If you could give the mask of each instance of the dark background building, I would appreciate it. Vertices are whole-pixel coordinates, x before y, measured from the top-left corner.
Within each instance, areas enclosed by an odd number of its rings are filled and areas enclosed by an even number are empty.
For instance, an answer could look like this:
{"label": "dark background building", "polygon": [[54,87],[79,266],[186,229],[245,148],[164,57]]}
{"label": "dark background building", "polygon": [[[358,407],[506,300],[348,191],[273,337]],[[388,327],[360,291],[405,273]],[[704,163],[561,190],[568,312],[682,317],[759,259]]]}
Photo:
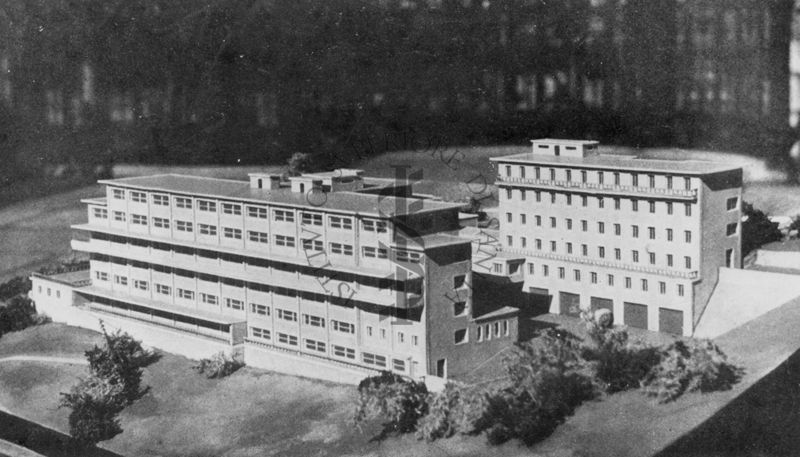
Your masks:
{"label": "dark background building", "polygon": [[[737,150],[783,158],[794,136],[789,124],[789,49],[793,4],[792,0],[329,0],[255,0],[240,2],[186,0],[52,1],[7,0],[0,8],[0,113],[4,161],[34,171],[49,164],[124,161],[204,163],[281,162],[296,150],[348,157],[354,139],[412,132],[421,137],[431,133],[447,144],[515,142],[538,136],[585,138],[634,145],[670,145]],[[403,143],[374,146],[379,149],[408,147]]]}

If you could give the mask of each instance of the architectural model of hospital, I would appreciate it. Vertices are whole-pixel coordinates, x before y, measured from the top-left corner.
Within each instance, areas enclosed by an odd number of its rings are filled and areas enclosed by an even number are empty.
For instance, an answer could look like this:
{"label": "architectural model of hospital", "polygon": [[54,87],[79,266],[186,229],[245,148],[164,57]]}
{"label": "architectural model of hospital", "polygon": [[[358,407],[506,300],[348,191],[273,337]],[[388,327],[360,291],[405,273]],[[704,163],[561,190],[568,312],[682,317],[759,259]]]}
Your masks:
{"label": "architectural model of hospital", "polygon": [[[61,322],[97,329],[101,324],[126,331],[150,345],[198,359],[222,351],[239,355],[248,365],[319,378],[353,383],[376,370],[388,370],[414,378],[441,379],[463,375],[520,339],[519,320],[527,319],[530,303],[545,303],[551,313],[575,315],[582,309],[611,308],[618,323],[690,336],[713,290],[719,267],[740,265],[740,211],[742,170],[713,163],[641,159],[598,155],[596,141],[535,140],[532,152],[491,159],[497,167],[500,231],[459,226],[464,205],[417,196],[408,180],[367,179],[360,170],[344,169],[285,178],[268,174],[251,174],[249,182],[175,175],[104,180],[106,196],[87,200],[88,223],[76,226],[72,249],[89,255],[90,270],[48,276],[33,274],[31,295],[38,310]],[[472,297],[499,284],[524,292],[521,302],[494,293],[476,303]],[[475,234],[494,239],[492,256],[487,256]]]}

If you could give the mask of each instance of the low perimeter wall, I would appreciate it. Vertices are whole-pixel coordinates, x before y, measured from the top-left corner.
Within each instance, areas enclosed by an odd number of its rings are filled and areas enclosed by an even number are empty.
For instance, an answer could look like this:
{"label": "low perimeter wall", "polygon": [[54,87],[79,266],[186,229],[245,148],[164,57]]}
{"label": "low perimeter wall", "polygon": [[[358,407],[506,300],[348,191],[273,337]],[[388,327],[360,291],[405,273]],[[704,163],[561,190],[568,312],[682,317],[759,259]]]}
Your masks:
{"label": "low perimeter wall", "polygon": [[245,343],[244,348],[244,361],[248,366],[298,376],[328,381],[338,383],[356,385],[366,377],[379,374],[374,371],[341,365],[310,357],[302,356],[279,350]]}

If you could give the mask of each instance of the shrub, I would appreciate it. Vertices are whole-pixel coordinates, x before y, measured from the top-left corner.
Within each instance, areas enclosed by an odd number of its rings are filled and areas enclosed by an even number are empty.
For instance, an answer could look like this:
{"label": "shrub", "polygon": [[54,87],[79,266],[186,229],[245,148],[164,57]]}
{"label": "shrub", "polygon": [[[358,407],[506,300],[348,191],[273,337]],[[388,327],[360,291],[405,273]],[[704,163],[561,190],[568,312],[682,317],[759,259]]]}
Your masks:
{"label": "shrub", "polygon": [[581,356],[592,364],[595,376],[605,391],[612,393],[639,387],[641,381],[660,360],[658,349],[642,344],[629,341],[629,336],[626,330],[605,325],[602,321],[595,320],[593,314],[589,313],[582,316],[587,325],[587,332],[589,339],[589,344],[584,344]]}
{"label": "shrub", "polygon": [[429,396],[427,403],[427,414],[418,421],[417,428],[417,437],[429,441],[449,437],[457,433],[466,435],[478,433],[488,426],[489,401],[487,395],[480,390],[460,383],[448,382],[443,391]]}
{"label": "shrub", "polygon": [[741,377],[741,370],[728,362],[725,354],[714,344],[710,340],[693,341],[687,344],[679,340],[666,348],[661,355],[661,362],[650,371],[642,383],[645,394],[656,398],[659,403],[666,403],[674,400],[686,392],[692,392],[696,391],[705,392],[730,389]]}
{"label": "shrub", "polygon": [[142,368],[156,361],[159,357],[156,353],[143,348],[140,341],[136,340],[126,333],[118,331],[110,335],[103,328],[106,344],[103,348],[96,346],[85,352],[92,373],[98,377],[111,380],[116,380],[121,383],[128,405],[140,397],[147,391],[141,389]]}
{"label": "shrub", "polygon": [[392,432],[407,433],[415,430],[418,421],[427,411],[427,401],[428,392],[424,383],[409,380],[387,371],[383,371],[377,376],[369,377],[361,381],[358,387],[359,397],[354,418],[357,425],[372,419],[382,418],[386,420],[383,425],[382,436]]}
{"label": "shrub", "polygon": [[517,345],[506,361],[506,368],[510,381],[510,386],[497,392],[489,398],[489,412],[492,424],[487,437],[493,445],[512,438],[519,438],[525,445],[530,445],[550,435],[578,406],[596,395],[595,386],[587,373],[577,344],[565,336],[548,330],[538,342],[529,342]]}
{"label": "shrub", "polygon": [[771,221],[766,213],[753,207],[753,205],[747,202],[743,202],[742,207],[742,214],[747,218],[741,223],[742,255],[743,257],[752,251],[770,242],[782,240],[783,236],[782,232],[778,228],[778,224]]}
{"label": "shrub", "polygon": [[18,295],[27,293],[31,287],[31,282],[29,278],[21,276],[17,276],[4,283],[0,284],[0,301],[7,301]]}
{"label": "shrub", "polygon": [[194,366],[193,368],[210,379],[226,377],[241,368],[245,364],[227,355],[221,351],[210,358],[200,360],[199,364]]}
{"label": "shrub", "polygon": [[28,298],[21,295],[17,295],[10,299],[4,307],[0,307],[0,332],[5,333],[22,330],[37,323],[36,312],[33,302]]}
{"label": "shrub", "polygon": [[101,378],[93,375],[74,386],[69,393],[62,393],[60,406],[71,408],[69,419],[70,435],[81,445],[93,445],[101,441],[110,439],[122,432],[116,415],[125,407],[126,401],[122,383],[118,380]]}

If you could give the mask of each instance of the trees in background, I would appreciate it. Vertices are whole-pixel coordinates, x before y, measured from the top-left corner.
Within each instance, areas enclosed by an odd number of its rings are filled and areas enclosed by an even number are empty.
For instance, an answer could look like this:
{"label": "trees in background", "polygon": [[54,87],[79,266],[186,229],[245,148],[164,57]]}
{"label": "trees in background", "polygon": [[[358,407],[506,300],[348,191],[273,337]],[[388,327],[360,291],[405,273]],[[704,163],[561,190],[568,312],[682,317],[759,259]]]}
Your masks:
{"label": "trees in background", "polygon": [[761,210],[754,208],[752,204],[744,201],[742,203],[742,212],[743,216],[741,237],[742,241],[742,251],[743,257],[761,246],[771,242],[783,240],[783,234],[778,228],[778,223],[772,222],[766,213]]}

